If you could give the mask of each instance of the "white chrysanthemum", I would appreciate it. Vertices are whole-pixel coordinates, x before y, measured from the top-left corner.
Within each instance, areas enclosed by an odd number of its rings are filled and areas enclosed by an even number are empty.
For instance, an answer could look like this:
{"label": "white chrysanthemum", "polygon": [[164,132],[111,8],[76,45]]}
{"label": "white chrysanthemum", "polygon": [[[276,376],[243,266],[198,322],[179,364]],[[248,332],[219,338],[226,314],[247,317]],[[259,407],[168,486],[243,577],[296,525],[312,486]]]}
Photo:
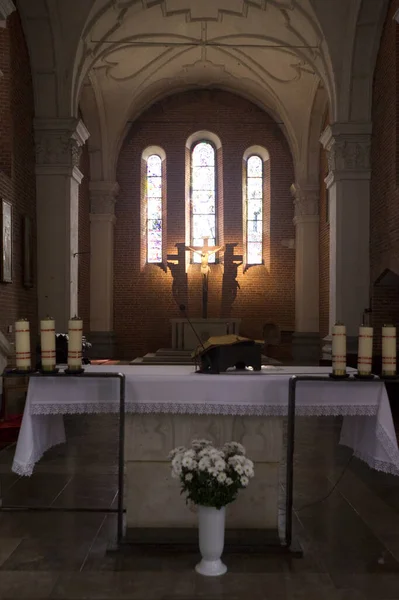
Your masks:
{"label": "white chrysanthemum", "polygon": [[183,446],[179,446],[172,450],[171,451],[168,456],[171,461],[175,456],[180,455],[186,451],[186,448]]}
{"label": "white chrysanthemum", "polygon": [[205,449],[200,450],[198,454],[198,455],[200,458],[204,457],[208,457],[209,455],[209,449],[207,448],[203,448]]}
{"label": "white chrysanthemum", "polygon": [[233,452],[237,454],[240,454],[245,455],[245,449],[243,445],[237,442],[227,442],[223,447],[223,448],[227,453],[231,453]]}
{"label": "white chrysanthemum", "polygon": [[184,456],[181,462],[183,467],[191,469],[190,468],[191,464],[192,466],[193,459],[189,456]]}
{"label": "white chrysanthemum", "polygon": [[195,450],[191,449],[184,451],[184,457],[186,457],[195,458],[196,454]]}
{"label": "white chrysanthemum", "polygon": [[213,476],[216,477],[217,477],[218,473],[218,471],[213,467],[209,467],[208,469],[208,473]]}
{"label": "white chrysanthemum", "polygon": [[238,475],[243,475],[244,471],[243,466],[239,463],[234,466],[234,469]]}
{"label": "white chrysanthemum", "polygon": [[245,487],[248,485],[249,481],[248,477],[246,477],[245,475],[241,477],[240,480],[242,486]]}
{"label": "white chrysanthemum", "polygon": [[236,457],[234,456],[229,458],[228,459],[228,464],[232,466],[236,465],[238,462]]}
{"label": "white chrysanthemum", "polygon": [[217,479],[219,483],[225,483],[227,479],[226,474],[223,472],[219,472],[217,476]]}
{"label": "white chrysanthemum", "polygon": [[248,467],[248,465],[245,465],[244,468],[244,472],[247,477],[253,477],[254,475],[254,471],[252,467]]}
{"label": "white chrysanthemum", "polygon": [[229,477],[227,477],[225,481],[226,485],[230,486],[231,485],[233,484],[233,480]]}
{"label": "white chrysanthemum", "polygon": [[218,472],[224,471],[226,467],[226,463],[223,459],[219,459],[215,461],[215,467]]}
{"label": "white chrysanthemum", "polygon": [[246,476],[252,478],[254,475],[254,470],[252,466],[247,464],[245,464],[243,468],[244,468],[244,472]]}
{"label": "white chrysanthemum", "polygon": [[210,468],[210,462],[209,458],[205,457],[204,457],[202,458],[201,458],[198,464],[198,467],[200,471],[205,471],[209,466]]}
{"label": "white chrysanthemum", "polygon": [[182,469],[181,465],[177,465],[173,467],[172,472],[173,472],[178,476],[180,476],[182,473]]}
{"label": "white chrysanthemum", "polygon": [[212,445],[212,442],[208,440],[204,439],[194,439],[191,444],[192,448],[196,450],[196,449],[200,449]]}
{"label": "white chrysanthemum", "polygon": [[193,474],[191,473],[187,473],[185,476],[185,480],[189,482],[193,479]]}

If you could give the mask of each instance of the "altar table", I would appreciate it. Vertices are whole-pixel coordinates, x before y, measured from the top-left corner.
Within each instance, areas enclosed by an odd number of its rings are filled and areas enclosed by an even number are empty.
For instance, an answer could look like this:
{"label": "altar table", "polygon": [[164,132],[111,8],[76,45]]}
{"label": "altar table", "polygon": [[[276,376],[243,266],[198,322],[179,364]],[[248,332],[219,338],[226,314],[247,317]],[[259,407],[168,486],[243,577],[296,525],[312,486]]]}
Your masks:
{"label": "altar table", "polygon": [[[264,367],[261,372],[232,372],[216,375],[195,373],[192,366],[107,366],[86,366],[87,373],[120,372],[126,376],[125,470],[127,477],[128,527],[158,527],[166,518],[167,526],[195,527],[195,516],[186,510],[177,483],[170,479],[167,454],[174,445],[187,444],[194,437],[210,437],[216,444],[233,439],[245,443],[250,457],[254,459],[257,475],[248,489],[231,508],[232,521],[240,527],[259,527],[261,522],[267,527],[276,527],[279,479],[282,456],[282,417],[287,416],[289,379],[294,374],[326,375],[331,369],[318,367]],[[399,476],[399,452],[389,403],[384,383],[356,383],[327,381],[305,382],[298,382],[295,413],[299,416],[344,416],[340,442],[352,448],[355,456],[365,461],[370,467]],[[30,378],[26,404],[12,468],[15,473],[29,476],[45,451],[55,445],[65,442],[63,414],[102,413],[115,413],[119,412],[118,389],[119,382],[115,379],[53,377],[47,376]]]}

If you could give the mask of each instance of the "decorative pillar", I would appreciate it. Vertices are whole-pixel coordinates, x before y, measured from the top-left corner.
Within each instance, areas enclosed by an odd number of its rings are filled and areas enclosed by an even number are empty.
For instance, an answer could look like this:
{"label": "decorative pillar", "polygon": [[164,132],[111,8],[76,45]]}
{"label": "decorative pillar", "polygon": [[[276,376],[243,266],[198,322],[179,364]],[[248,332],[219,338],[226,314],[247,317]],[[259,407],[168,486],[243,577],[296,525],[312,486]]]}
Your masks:
{"label": "decorative pillar", "polygon": [[101,181],[94,181],[90,183],[91,206],[91,253],[90,328],[90,341],[93,346],[91,353],[93,357],[102,358],[112,358],[114,354],[113,307],[114,230],[116,221],[115,212],[115,203],[119,188],[117,182]]}
{"label": "decorative pillar", "polygon": [[319,187],[295,183],[291,187],[291,191],[294,197],[295,213],[294,221],[296,232],[295,247],[296,251],[295,274],[295,332],[293,338],[293,357],[295,361],[310,364],[318,364],[320,357],[319,317]]}
{"label": "decorative pillar", "polygon": [[81,147],[90,136],[82,121],[75,119],[36,119],[35,124],[36,155],[37,223],[38,304],[39,318],[51,315],[56,321],[57,332],[66,332],[69,318],[77,313],[78,255],[78,189],[83,176],[78,168]]}
{"label": "decorative pillar", "polygon": [[6,27],[6,22],[9,15],[16,10],[16,7],[14,3],[10,0],[0,0],[0,27],[2,28]]}
{"label": "decorative pillar", "polygon": [[357,352],[356,343],[359,325],[362,321],[363,312],[369,305],[370,268],[369,261],[369,242],[370,180],[371,174],[370,161],[371,123],[336,123],[327,127],[321,137],[321,142],[328,153],[328,162],[329,172],[326,181],[328,192],[330,235],[330,283],[329,306],[329,336],[323,349],[327,358],[330,344],[331,330],[335,322],[339,321],[345,324],[347,329],[347,346],[349,354]]}

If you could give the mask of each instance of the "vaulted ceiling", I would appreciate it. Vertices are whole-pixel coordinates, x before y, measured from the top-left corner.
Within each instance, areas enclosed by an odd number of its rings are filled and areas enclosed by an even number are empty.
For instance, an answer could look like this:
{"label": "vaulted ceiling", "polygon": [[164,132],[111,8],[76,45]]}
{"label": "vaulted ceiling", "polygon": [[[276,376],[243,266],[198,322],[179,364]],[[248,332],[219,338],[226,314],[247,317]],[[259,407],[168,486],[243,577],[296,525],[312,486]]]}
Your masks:
{"label": "vaulted ceiling", "polygon": [[[377,46],[374,42],[384,17],[387,0],[294,0],[73,0],[67,3],[62,0],[20,0],[35,78],[38,116],[45,116],[47,102],[53,95],[55,107],[52,116],[76,115],[80,104],[92,136],[91,142],[94,159],[102,178],[110,178],[128,123],[156,100],[178,91],[203,87],[217,87],[241,94],[267,110],[279,122],[289,141],[295,162],[299,164],[308,153],[314,115],[319,136],[322,117],[328,103],[332,118],[351,118],[351,85],[357,85],[355,66],[359,71],[357,95],[362,94],[364,103]],[[369,39],[366,52],[360,41]],[[342,105],[348,114],[339,115]]]}

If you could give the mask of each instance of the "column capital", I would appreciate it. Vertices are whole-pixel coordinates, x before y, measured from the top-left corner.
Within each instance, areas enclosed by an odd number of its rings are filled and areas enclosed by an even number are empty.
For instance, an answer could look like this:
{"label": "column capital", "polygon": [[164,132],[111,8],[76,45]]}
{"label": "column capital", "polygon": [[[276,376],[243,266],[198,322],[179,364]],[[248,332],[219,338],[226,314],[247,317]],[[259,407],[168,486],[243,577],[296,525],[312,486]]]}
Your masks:
{"label": "column capital", "polygon": [[290,188],[291,193],[294,198],[295,215],[294,220],[294,224],[304,221],[311,222],[318,221],[319,216],[319,197],[320,193],[319,186],[307,184],[293,183]]}
{"label": "column capital", "polygon": [[10,0],[0,0],[0,25],[1,29],[6,27],[6,22],[9,15],[16,10],[16,7],[14,3]]}
{"label": "column capital", "polygon": [[366,179],[370,178],[371,172],[370,157],[371,141],[371,133],[372,127],[371,123],[336,123],[326,128],[320,137],[320,141],[327,152],[329,173],[325,181],[329,188],[334,181],[346,179]]}
{"label": "column capital", "polygon": [[36,148],[36,168],[38,173],[48,174],[49,169],[54,170],[67,168],[72,170],[78,168],[81,152],[81,148],[90,135],[82,120],[71,118],[73,119],[36,119],[34,123]]}
{"label": "column capital", "polygon": [[119,191],[119,186],[117,182],[107,181],[92,181],[90,184],[91,212],[91,216],[96,215],[107,215],[114,216],[116,197]]}

